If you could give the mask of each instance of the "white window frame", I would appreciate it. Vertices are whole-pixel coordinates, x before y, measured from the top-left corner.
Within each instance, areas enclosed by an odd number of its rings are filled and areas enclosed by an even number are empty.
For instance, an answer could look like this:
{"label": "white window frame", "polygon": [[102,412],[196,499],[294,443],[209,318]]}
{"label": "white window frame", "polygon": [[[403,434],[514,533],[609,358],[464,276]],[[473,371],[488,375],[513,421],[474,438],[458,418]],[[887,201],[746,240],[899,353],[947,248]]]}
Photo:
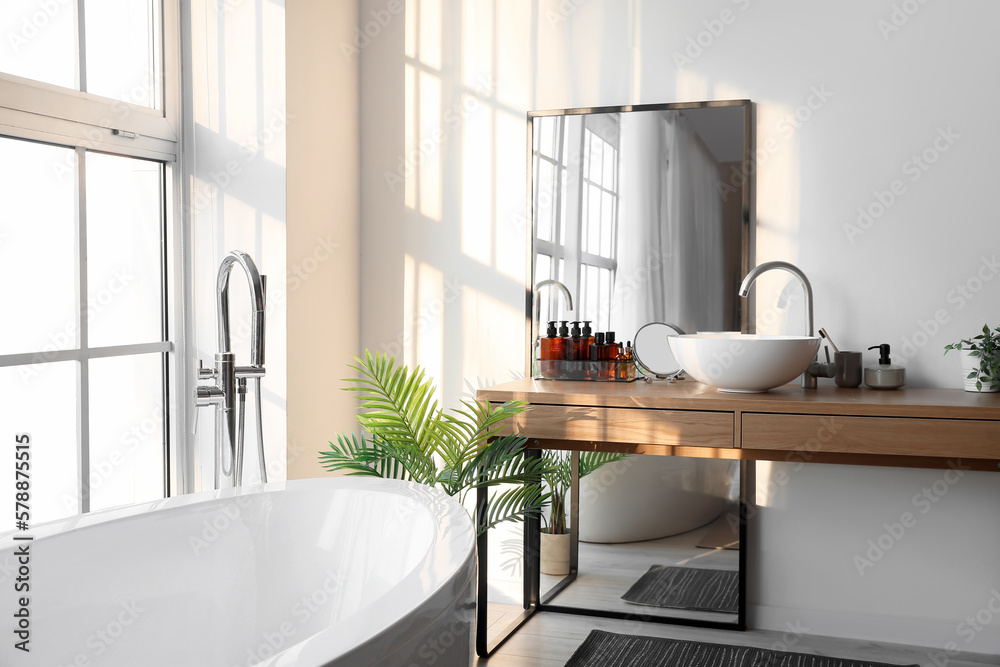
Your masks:
{"label": "white window frame", "polygon": [[[189,491],[189,453],[185,451],[183,435],[189,414],[185,390],[188,380],[184,330],[185,287],[182,261],[185,236],[181,216],[181,173],[182,119],[180,32],[180,0],[161,0],[160,71],[154,85],[158,86],[163,109],[154,109],[0,72],[0,136],[74,148],[78,162],[76,214],[77,304],[76,323],[80,338],[78,348],[59,351],[0,355],[0,367],[64,361],[80,362],[77,417],[78,445],[78,492],[80,512],[90,512],[89,361],[97,358],[165,352],[163,368],[164,402],[164,497]],[[90,348],[87,331],[88,292],[86,254],[86,151],[100,152],[163,162],[163,199],[162,288],[165,292],[162,342]],[[84,0],[77,0],[79,65],[81,88],[86,89]]]}

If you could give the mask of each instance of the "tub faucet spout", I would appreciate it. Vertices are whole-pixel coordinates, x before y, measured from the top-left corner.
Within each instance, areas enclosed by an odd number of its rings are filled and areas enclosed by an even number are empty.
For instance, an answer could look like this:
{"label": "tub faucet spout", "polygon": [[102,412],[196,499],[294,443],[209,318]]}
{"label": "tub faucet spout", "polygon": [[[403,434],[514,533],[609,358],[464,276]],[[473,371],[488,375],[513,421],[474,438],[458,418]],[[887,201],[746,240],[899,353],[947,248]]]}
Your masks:
{"label": "tub faucet spout", "polygon": [[[196,389],[195,406],[199,407],[216,406],[215,461],[215,489],[221,488],[223,477],[237,487],[242,484],[244,419],[247,379],[253,379],[255,386],[257,439],[261,481],[267,483],[262,436],[261,395],[261,380],[264,376],[266,276],[260,275],[255,264],[247,253],[233,250],[223,259],[217,275],[216,294],[218,346],[214,368],[203,368],[199,361],[198,380],[215,380],[215,384],[199,385]],[[229,276],[234,265],[239,265],[246,275],[251,293],[250,365],[237,367],[231,348],[229,305]],[[229,466],[225,464],[227,451]]]}

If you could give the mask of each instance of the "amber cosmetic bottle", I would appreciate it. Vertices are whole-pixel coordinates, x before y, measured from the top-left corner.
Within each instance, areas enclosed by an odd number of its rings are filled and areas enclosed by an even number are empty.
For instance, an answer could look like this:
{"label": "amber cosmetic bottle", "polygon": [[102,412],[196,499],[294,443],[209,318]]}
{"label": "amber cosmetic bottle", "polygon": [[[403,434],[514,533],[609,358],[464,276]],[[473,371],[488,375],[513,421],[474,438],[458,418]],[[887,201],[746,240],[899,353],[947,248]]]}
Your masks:
{"label": "amber cosmetic bottle", "polygon": [[556,321],[550,321],[547,326],[546,337],[542,338],[540,342],[540,360],[546,360],[563,359],[563,339],[557,336],[556,325]]}

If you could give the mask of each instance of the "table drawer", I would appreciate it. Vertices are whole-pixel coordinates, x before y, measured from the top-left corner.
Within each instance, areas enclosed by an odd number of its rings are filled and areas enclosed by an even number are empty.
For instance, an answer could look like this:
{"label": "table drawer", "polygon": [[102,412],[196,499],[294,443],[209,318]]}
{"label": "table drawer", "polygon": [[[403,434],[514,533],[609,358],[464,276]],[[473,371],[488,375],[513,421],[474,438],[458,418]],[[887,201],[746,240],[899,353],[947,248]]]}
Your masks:
{"label": "table drawer", "polygon": [[640,443],[654,445],[733,448],[735,444],[733,413],[725,412],[617,408],[546,405],[533,405],[514,419],[515,432],[536,439],[623,443]]}
{"label": "table drawer", "polygon": [[941,457],[1000,458],[1000,421],[905,418],[742,413],[742,448],[752,449],[780,450]]}

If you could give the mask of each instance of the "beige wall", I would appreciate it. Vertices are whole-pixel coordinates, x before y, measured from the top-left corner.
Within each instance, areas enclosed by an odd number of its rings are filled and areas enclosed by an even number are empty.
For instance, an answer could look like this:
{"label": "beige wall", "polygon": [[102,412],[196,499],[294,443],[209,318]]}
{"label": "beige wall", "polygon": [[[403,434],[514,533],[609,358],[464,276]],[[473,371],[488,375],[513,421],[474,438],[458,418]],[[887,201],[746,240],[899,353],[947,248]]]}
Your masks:
{"label": "beige wall", "polygon": [[295,0],[286,6],[286,48],[288,128],[287,158],[288,382],[288,480],[325,475],[316,455],[335,434],[354,426],[354,400],[339,388],[353,354],[358,348],[360,307],[359,184],[359,69],[357,56],[347,57],[340,46],[351,42],[358,19],[358,3],[326,0]]}

